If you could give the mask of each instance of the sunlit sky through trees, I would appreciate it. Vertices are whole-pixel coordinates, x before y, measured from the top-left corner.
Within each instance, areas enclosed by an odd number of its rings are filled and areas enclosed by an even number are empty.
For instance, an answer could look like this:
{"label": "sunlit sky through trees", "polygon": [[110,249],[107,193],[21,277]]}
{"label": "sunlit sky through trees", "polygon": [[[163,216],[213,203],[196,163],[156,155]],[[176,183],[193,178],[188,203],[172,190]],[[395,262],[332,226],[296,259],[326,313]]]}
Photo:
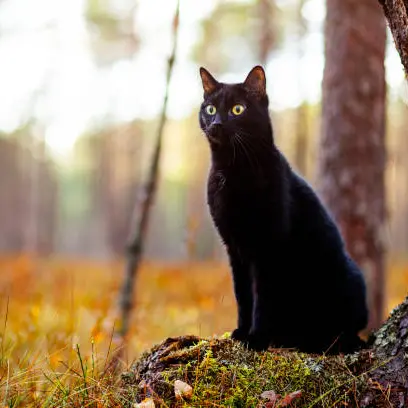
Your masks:
{"label": "sunlit sky through trees", "polygon": [[[68,155],[76,139],[88,129],[106,123],[152,118],[160,111],[163,96],[166,59],[171,45],[171,22],[176,2],[172,0],[141,0],[135,3],[136,9],[134,27],[140,42],[138,49],[130,56],[105,65],[98,64],[91,49],[89,31],[85,15],[86,0],[3,0],[0,4],[0,91],[0,131],[11,132],[33,116],[45,133],[46,141],[58,157]],[[198,66],[191,58],[191,49],[200,37],[200,21],[208,15],[216,4],[216,0],[197,1],[181,0],[180,40],[176,66],[171,88],[168,114],[174,118],[183,118],[195,111],[202,95],[198,74]],[[323,38],[324,0],[308,0],[303,11],[311,28],[304,45],[304,56],[301,67],[301,86],[305,98],[314,102],[319,100],[324,61],[323,54]],[[272,109],[279,110],[298,105],[301,98],[297,76],[299,71],[295,45],[287,42],[272,55],[266,68]],[[394,46],[388,47],[387,68],[388,81],[394,92],[401,93],[403,86],[403,72]],[[241,71],[222,76],[220,80],[241,81],[252,66],[242,66]],[[117,0],[112,2],[120,15],[126,13],[129,1]],[[278,6],[295,0],[279,0]]]}

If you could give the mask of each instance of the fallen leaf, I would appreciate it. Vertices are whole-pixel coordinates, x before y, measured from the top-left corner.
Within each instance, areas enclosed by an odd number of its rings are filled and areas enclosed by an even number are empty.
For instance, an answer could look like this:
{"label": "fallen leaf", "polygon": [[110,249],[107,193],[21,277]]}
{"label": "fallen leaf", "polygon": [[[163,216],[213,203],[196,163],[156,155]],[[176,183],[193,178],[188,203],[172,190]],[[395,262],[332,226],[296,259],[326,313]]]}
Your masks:
{"label": "fallen leaf", "polygon": [[192,396],[193,391],[192,387],[188,384],[182,381],[178,380],[176,380],[174,384],[174,389],[176,398],[179,399],[185,398],[186,399],[190,399]]}
{"label": "fallen leaf", "polygon": [[154,400],[151,398],[147,398],[142,401],[142,402],[134,404],[133,407],[136,408],[155,408]]}
{"label": "fallen leaf", "polygon": [[269,401],[263,405],[264,407],[269,408],[275,408],[277,402],[281,396],[279,395],[281,394],[276,394],[274,391],[270,390],[269,391],[265,391],[261,394],[261,398],[267,399]]}
{"label": "fallen leaf", "polygon": [[276,402],[280,396],[280,394],[276,394],[275,392],[271,390],[272,391],[265,391],[261,394],[261,398],[267,399],[272,402]]}
{"label": "fallen leaf", "polygon": [[280,401],[279,402],[278,406],[280,407],[284,407],[288,406],[296,399],[301,397],[302,395],[302,391],[299,390],[291,393],[287,395]]}

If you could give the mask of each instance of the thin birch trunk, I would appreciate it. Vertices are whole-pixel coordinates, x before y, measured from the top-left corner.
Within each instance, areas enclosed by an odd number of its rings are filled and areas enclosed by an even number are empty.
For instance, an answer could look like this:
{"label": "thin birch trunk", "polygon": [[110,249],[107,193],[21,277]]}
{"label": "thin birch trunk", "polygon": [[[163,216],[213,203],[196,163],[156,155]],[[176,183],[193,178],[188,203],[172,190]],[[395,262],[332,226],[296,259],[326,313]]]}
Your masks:
{"label": "thin birch trunk", "polygon": [[129,331],[131,313],[134,302],[134,289],[137,276],[142,258],[152,206],[157,186],[159,174],[159,165],[162,148],[163,133],[167,118],[166,114],[169,91],[169,87],[173,71],[177,49],[179,20],[179,2],[178,0],[173,20],[172,32],[173,36],[173,46],[168,62],[166,78],[166,84],[162,109],[158,127],[155,146],[146,182],[139,202],[135,208],[133,220],[131,225],[127,248],[127,256],[125,268],[125,276],[120,297],[121,321],[121,326],[119,332],[122,338],[125,339]]}

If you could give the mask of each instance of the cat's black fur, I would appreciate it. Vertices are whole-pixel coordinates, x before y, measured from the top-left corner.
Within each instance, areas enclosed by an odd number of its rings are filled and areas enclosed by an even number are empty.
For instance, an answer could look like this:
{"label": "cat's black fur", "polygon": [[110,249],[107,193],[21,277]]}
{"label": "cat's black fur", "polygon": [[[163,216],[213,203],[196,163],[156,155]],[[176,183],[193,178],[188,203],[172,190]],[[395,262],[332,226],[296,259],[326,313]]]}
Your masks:
{"label": "cat's black fur", "polygon": [[[245,342],[251,349],[264,350],[269,346],[296,348],[306,352],[352,352],[364,344],[357,333],[366,326],[368,317],[365,283],[362,273],[347,253],[337,226],[313,190],[304,179],[294,172],[274,143],[271,123],[269,117],[265,75],[262,67],[256,66],[248,75],[244,83],[234,84],[219,83],[204,67],[200,69],[204,92],[204,100],[199,115],[200,125],[208,139],[211,150],[212,164],[208,182],[208,203],[213,220],[226,247],[230,260],[238,309],[238,326],[232,334],[233,338]],[[242,114],[235,116],[230,109],[238,103],[246,107]],[[216,109],[216,114],[211,115],[206,110],[211,103]]]}

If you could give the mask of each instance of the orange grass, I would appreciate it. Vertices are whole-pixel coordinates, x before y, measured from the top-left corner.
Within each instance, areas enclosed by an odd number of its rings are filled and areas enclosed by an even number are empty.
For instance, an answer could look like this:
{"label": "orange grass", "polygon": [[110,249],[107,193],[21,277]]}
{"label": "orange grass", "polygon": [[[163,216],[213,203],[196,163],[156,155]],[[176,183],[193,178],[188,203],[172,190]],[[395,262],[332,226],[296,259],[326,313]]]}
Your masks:
{"label": "orange grass", "polygon": [[[106,263],[52,260],[36,261],[28,257],[22,256],[17,258],[0,259],[0,406],[60,406],[57,402],[45,401],[54,392],[60,400],[67,393],[65,406],[87,406],[85,401],[93,406],[118,406],[109,393],[115,391],[116,379],[109,378],[99,379],[116,345],[112,341],[112,333],[115,325],[118,290],[122,280],[122,265],[118,262]],[[231,330],[235,320],[235,309],[229,273],[227,266],[207,263],[164,266],[157,264],[144,264],[138,280],[136,295],[136,305],[128,349],[123,366],[127,366],[144,350],[166,337],[190,333],[206,336]],[[107,394],[109,402],[105,401],[97,405],[97,394]],[[83,381],[86,376],[89,383],[95,383],[99,390]],[[91,396],[87,386],[95,395]]]}
{"label": "orange grass", "polygon": [[[112,333],[115,325],[118,290],[122,280],[122,266],[120,262],[104,263],[53,259],[37,261],[27,256],[0,258],[0,407],[35,406],[110,407],[127,405],[118,392],[118,379],[103,372],[116,345],[112,341]],[[167,337],[188,334],[207,336],[223,333],[234,328],[236,313],[230,276],[227,265],[211,263],[198,263],[163,265],[156,263],[144,263],[137,284],[135,312],[133,318],[128,351],[123,362],[124,369],[145,349]],[[387,297],[388,311],[405,297],[408,286],[408,269],[403,262],[389,268]]]}

